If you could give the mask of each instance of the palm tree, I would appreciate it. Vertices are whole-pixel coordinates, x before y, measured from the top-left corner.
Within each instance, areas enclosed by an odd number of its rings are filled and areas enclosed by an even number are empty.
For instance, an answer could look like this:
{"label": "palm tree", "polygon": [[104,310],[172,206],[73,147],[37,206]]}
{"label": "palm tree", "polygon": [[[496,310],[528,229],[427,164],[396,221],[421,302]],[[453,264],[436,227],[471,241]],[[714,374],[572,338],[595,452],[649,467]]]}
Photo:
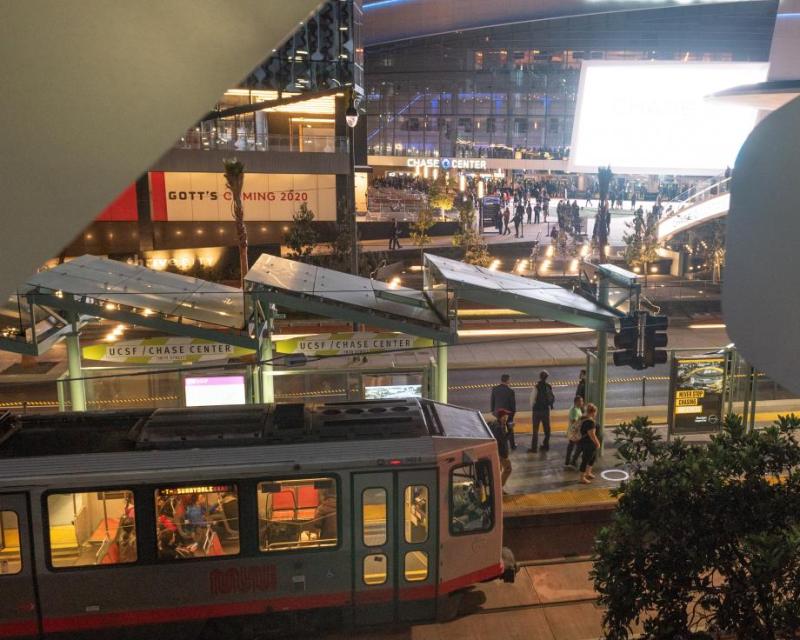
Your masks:
{"label": "palm tree", "polygon": [[244,278],[248,271],[248,247],[247,230],[244,221],[244,213],[242,201],[242,194],[245,169],[243,163],[234,158],[223,160],[224,168],[224,174],[227,188],[231,191],[233,204],[232,215],[236,223],[236,229],[238,242],[241,279],[241,287],[244,291]]}

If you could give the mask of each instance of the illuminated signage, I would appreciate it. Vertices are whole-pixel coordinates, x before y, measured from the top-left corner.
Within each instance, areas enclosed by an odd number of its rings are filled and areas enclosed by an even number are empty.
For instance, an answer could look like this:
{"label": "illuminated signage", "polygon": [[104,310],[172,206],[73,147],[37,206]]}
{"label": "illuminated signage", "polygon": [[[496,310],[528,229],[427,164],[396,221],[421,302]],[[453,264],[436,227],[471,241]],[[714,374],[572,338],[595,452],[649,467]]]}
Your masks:
{"label": "illuminated signage", "polygon": [[487,164],[486,160],[480,159],[458,158],[407,158],[406,165],[411,168],[421,167],[440,168],[444,170],[454,169],[475,170],[482,170],[487,168]]}
{"label": "illuminated signage", "polygon": [[718,431],[722,420],[723,398],[726,383],[725,358],[717,356],[705,357],[684,357],[676,356],[673,361],[671,380],[669,414],[670,429],[672,434],[704,433]]}
{"label": "illuminated signage", "polygon": [[281,340],[277,340],[274,344],[276,352],[284,354],[302,354],[314,356],[321,356],[344,355],[412,349],[432,346],[432,340],[398,333],[342,332],[344,333],[322,334]]}
{"label": "illuminated signage", "polygon": [[180,337],[161,337],[117,342],[110,344],[98,344],[84,347],[82,351],[83,359],[128,364],[158,364],[182,362],[189,363],[225,360],[252,354],[252,350],[223,343],[198,338]]}

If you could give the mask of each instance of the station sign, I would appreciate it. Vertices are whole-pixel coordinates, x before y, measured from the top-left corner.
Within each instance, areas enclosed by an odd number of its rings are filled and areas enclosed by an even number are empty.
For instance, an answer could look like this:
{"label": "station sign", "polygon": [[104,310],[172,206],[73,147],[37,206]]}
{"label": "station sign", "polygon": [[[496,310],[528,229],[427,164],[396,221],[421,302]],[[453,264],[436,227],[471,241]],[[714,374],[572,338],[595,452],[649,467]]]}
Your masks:
{"label": "station sign", "polygon": [[707,433],[719,431],[723,415],[723,399],[727,382],[726,369],[726,358],[722,356],[698,356],[686,357],[674,356],[670,380],[670,392],[668,412],[669,416],[670,433],[677,435]]}
{"label": "station sign", "polygon": [[363,332],[344,332],[342,333],[330,333],[280,340],[274,342],[274,348],[277,353],[284,354],[303,354],[307,356],[325,356],[348,355],[385,352],[429,347],[433,346],[433,340],[399,333],[387,332],[383,333]]}
{"label": "station sign", "polygon": [[446,170],[454,169],[475,170],[485,170],[487,167],[487,161],[483,159],[459,158],[446,158],[407,158],[406,165],[411,168],[423,168],[425,167]]}
{"label": "station sign", "polygon": [[157,337],[98,344],[83,347],[82,352],[83,359],[89,360],[125,364],[164,364],[210,362],[218,362],[254,354],[253,350],[209,340],[185,337]]}

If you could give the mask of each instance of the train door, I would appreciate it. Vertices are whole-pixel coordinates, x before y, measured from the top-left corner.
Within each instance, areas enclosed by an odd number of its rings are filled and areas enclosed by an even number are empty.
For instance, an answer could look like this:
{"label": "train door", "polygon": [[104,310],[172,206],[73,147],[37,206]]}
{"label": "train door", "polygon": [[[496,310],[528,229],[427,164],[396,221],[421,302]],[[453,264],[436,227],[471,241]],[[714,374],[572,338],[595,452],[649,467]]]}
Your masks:
{"label": "train door", "polygon": [[39,631],[30,536],[27,505],[24,494],[0,494],[0,593],[4,594],[0,600],[0,638],[33,637],[38,635]]}
{"label": "train door", "polygon": [[398,540],[396,561],[398,581],[398,616],[401,621],[414,621],[434,618],[437,577],[437,549],[438,533],[436,529],[437,521],[437,476],[435,470],[398,471],[396,499],[398,518],[397,534]]}
{"label": "train door", "polygon": [[395,564],[396,560],[394,479],[392,472],[357,474],[353,476],[354,525],[353,529],[354,587],[353,601],[356,609],[356,624],[361,625],[371,625],[395,621],[396,580]]}

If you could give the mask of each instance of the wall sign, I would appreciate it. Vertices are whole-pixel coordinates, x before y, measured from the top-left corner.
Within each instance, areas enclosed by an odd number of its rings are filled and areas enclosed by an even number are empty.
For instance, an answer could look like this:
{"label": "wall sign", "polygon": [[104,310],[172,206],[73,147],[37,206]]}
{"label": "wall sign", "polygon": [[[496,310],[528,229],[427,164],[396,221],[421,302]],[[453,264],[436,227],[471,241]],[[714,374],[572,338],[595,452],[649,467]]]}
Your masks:
{"label": "wall sign", "polygon": [[719,430],[722,422],[723,400],[727,378],[725,373],[726,359],[722,356],[709,356],[685,357],[675,356],[673,360],[671,376],[669,405],[668,409],[669,417],[670,433],[678,435],[715,432]]}
{"label": "wall sign", "polygon": [[174,363],[217,362],[252,354],[253,350],[208,340],[183,337],[159,337],[100,344],[83,347],[82,354],[84,359],[125,364],[157,364]]}
{"label": "wall sign", "polygon": [[303,354],[313,356],[325,356],[383,352],[428,347],[433,345],[433,340],[399,333],[344,332],[323,334],[277,341],[274,343],[275,351],[282,354]]}
{"label": "wall sign", "polygon": [[406,165],[412,168],[419,167],[440,168],[444,170],[455,169],[465,169],[470,170],[487,169],[487,164],[486,160],[465,158],[407,158]]}

